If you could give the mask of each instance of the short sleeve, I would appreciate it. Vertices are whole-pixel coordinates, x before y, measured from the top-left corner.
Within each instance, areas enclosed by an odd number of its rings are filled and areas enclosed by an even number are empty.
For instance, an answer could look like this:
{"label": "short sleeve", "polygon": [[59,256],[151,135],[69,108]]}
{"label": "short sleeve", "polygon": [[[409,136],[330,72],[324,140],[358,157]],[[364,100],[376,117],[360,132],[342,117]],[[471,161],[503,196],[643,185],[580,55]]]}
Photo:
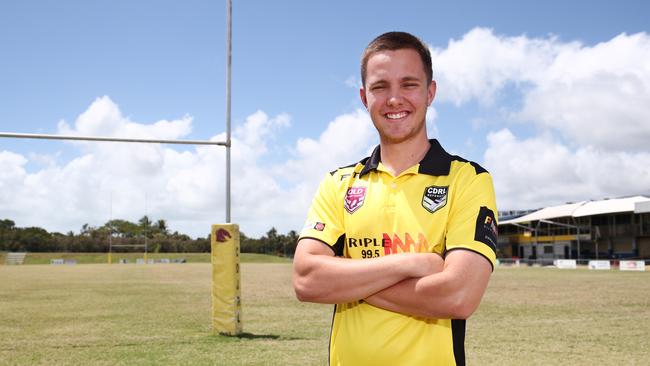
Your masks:
{"label": "short sleeve", "polygon": [[308,212],[305,224],[300,234],[300,239],[305,238],[312,238],[324,242],[333,248],[341,236],[344,232],[343,217],[342,211],[343,203],[342,199],[337,199],[339,190],[336,179],[332,174],[328,174],[321,183],[316,194],[313,199],[311,206]]}
{"label": "short sleeve", "polygon": [[484,171],[479,174],[467,174],[456,182],[456,186],[447,227],[446,242],[446,252],[458,249],[470,250],[483,256],[494,266],[496,261],[497,239],[497,214],[496,202],[493,184],[490,174]]}

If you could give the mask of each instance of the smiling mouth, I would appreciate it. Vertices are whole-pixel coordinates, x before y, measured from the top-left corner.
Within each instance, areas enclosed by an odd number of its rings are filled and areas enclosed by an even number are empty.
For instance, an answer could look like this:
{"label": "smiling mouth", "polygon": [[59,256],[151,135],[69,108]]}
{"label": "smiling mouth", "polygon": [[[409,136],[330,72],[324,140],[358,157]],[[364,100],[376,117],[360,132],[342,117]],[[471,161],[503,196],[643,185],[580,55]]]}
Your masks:
{"label": "smiling mouth", "polygon": [[385,115],[387,119],[395,120],[404,118],[410,113],[403,111],[405,112],[393,113],[386,113]]}

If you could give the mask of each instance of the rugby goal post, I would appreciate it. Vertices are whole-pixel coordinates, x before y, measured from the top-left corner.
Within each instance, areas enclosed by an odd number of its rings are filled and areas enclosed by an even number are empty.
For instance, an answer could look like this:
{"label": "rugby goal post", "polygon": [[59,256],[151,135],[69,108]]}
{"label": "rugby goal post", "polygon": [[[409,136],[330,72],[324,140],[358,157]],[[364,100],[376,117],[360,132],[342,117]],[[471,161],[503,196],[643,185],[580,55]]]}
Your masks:
{"label": "rugby goal post", "polygon": [[[231,105],[232,47],[232,0],[226,0],[226,115],[226,141],[186,140],[152,139],[119,138],[114,137],[43,134],[17,133],[11,132],[0,132],[0,138],[13,138],[59,140],[140,143],[152,143],[198,145],[213,145],[224,146],[226,150],[226,177],[225,181],[226,199],[225,215],[227,224],[213,226],[212,236],[213,296],[215,300],[215,286],[219,298],[228,291],[234,295],[223,304],[227,306],[223,311],[215,311],[215,301],[213,301],[213,320],[215,313],[219,319],[233,313],[235,317],[224,323],[224,330],[215,328],[218,332],[235,335],[241,333],[239,273],[239,229],[237,225],[230,224],[231,220]],[[222,269],[215,273],[215,258],[217,256],[216,263],[220,264],[223,256],[228,271],[222,273]],[[222,276],[230,279],[227,283],[227,291],[219,290],[221,285],[214,280],[221,280]],[[218,233],[228,240],[219,243],[224,245],[215,246]],[[230,236],[223,234],[227,232]]]}

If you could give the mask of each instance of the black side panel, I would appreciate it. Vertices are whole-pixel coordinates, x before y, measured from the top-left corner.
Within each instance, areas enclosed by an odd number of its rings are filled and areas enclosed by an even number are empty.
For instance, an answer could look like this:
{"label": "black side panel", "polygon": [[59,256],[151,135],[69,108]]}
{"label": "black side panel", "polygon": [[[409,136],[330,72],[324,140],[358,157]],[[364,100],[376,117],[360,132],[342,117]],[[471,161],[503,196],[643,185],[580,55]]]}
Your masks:
{"label": "black side panel", "polygon": [[333,311],[331,327],[330,332],[330,339],[328,343],[328,363],[326,364],[330,365],[331,353],[331,341],[333,328],[334,318],[336,314],[337,307],[336,303],[334,306],[334,311]]}
{"label": "black side panel", "polygon": [[334,251],[335,256],[342,257],[345,243],[345,238],[346,238],[345,234],[344,234],[339,237],[337,241],[332,247]]}
{"label": "black side panel", "polygon": [[454,355],[456,363],[456,366],[465,366],[465,353],[464,344],[465,336],[466,320],[462,319],[452,319],[451,322]]}

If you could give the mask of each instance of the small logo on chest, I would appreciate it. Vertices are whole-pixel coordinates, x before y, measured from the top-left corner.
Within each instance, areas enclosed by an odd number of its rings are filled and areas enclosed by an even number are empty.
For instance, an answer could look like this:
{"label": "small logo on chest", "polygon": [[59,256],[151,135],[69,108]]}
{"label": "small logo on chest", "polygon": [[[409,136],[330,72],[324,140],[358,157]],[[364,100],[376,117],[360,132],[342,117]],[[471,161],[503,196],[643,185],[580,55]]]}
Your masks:
{"label": "small logo on chest", "polygon": [[430,186],[425,188],[423,195],[422,202],[422,206],[427,210],[432,213],[433,213],[446,205],[447,201],[448,191],[448,186]]}
{"label": "small logo on chest", "polygon": [[365,200],[366,191],[366,187],[351,187],[347,190],[344,202],[344,209],[351,214],[353,213],[362,206]]}

